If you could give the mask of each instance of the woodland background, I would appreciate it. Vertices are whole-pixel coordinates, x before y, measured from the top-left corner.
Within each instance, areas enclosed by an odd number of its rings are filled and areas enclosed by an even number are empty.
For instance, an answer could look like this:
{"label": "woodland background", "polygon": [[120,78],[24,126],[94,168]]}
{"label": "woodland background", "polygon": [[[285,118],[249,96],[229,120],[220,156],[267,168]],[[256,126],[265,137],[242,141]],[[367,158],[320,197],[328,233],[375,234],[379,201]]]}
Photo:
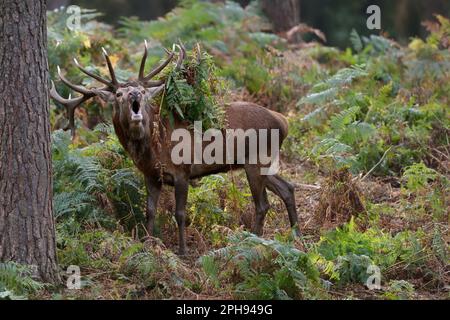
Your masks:
{"label": "woodland background", "polygon": [[[295,23],[305,23],[292,35],[287,30],[275,31],[277,22],[267,18],[263,2],[255,1],[244,7],[235,2],[179,1],[71,1],[93,10],[83,9],[81,30],[71,31],[65,27],[68,16],[63,8],[48,12],[48,53],[51,78],[57,79],[56,69],[59,64],[73,82],[91,84],[71,62],[74,57],[93,70],[105,74],[101,46],[107,48],[121,80],[136,75],[145,38],[151,47],[148,68],[164,56],[163,46],[168,47],[181,38],[189,49],[198,42],[212,55],[230,99],[252,101],[285,114],[290,121],[290,134],[283,148],[282,174],[295,184],[300,226],[305,236],[298,240],[292,237],[283,205],[273,196],[263,238],[248,233],[253,217],[251,196],[243,174],[238,172],[204,178],[189,190],[189,257],[181,259],[174,254],[177,243],[172,197],[169,187],[164,193],[158,215],[156,238],[142,242],[145,201],[145,189],[142,178],[120,145],[110,125],[111,107],[96,99],[88,103],[77,113],[78,136],[72,141],[69,133],[61,129],[67,124],[64,109],[52,102],[51,111],[54,194],[58,262],[62,271],[72,264],[81,267],[82,290],[71,290],[37,281],[28,267],[12,263],[0,263],[0,298],[103,299],[232,299],[449,299],[449,262],[448,248],[450,141],[449,99],[450,85],[450,17],[448,1],[379,1],[383,15],[383,34],[364,29],[366,18],[364,1],[301,1]],[[367,290],[368,268],[372,264],[380,268],[382,287],[377,290]],[[69,91],[60,82],[56,82],[59,92],[68,97]],[[56,8],[70,1],[48,1]]]}
{"label": "woodland background", "polygon": [[[339,1],[325,0],[278,0],[279,2],[288,1],[295,3],[298,10],[292,13],[298,20],[321,30],[327,35],[329,45],[344,47],[349,45],[348,33],[354,28],[361,34],[366,35],[370,32],[366,27],[366,8],[373,4],[379,5],[382,10],[382,20],[383,30],[388,32],[391,36],[404,43],[412,36],[426,36],[426,29],[421,26],[421,22],[432,18],[433,14],[449,15],[450,11],[450,5],[449,1],[435,0],[426,1],[420,0],[404,0],[390,1],[386,0],[366,1],[343,0]],[[49,10],[62,6],[77,5],[87,8],[96,9],[105,14],[100,20],[117,26],[120,16],[136,16],[142,20],[150,20],[158,18],[174,8],[177,4],[177,0],[113,0],[109,1],[93,0],[49,0],[48,5]],[[249,4],[251,0],[238,0],[237,2],[244,6]],[[267,3],[273,3],[274,8],[278,5],[277,0],[273,1],[268,0]]]}

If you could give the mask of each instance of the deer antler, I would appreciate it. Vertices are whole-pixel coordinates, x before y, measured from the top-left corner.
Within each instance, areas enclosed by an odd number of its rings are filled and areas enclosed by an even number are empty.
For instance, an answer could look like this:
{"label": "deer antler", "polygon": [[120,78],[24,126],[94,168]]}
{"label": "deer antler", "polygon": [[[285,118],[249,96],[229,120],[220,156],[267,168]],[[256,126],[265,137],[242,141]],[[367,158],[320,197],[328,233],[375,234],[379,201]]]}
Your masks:
{"label": "deer antler", "polygon": [[184,61],[186,57],[186,50],[184,44],[179,39],[179,44],[175,45],[179,48],[180,52],[177,62],[176,66],[176,70],[178,70],[181,68]]}
{"label": "deer antler", "polygon": [[[65,83],[71,88],[78,92],[82,93],[82,96],[72,99],[69,95],[69,99],[64,98],[60,96],[58,92],[56,91],[55,86],[53,81],[51,81],[51,85],[50,94],[53,99],[61,104],[65,106],[68,118],[69,118],[69,123],[65,130],[70,129],[73,139],[75,136],[75,124],[74,117],[75,109],[83,103],[96,95],[95,93],[84,88],[77,86],[65,81],[61,77],[61,80]],[[82,88],[82,90],[75,90],[75,88]]]}
{"label": "deer antler", "polygon": [[171,62],[174,57],[175,53],[174,54],[174,49],[171,51],[165,50],[168,54],[168,58],[164,62],[154,69],[147,75],[145,75],[145,65],[148,53],[148,47],[146,39],[144,43],[145,48],[143,58],[142,57],[140,68],[138,80],[146,87],[156,87],[164,84],[164,80],[156,81],[150,81],[157,75]]}
{"label": "deer antler", "polygon": [[[63,105],[66,109],[67,115],[69,119],[69,123],[65,130],[71,129],[72,139],[75,135],[75,126],[74,115],[76,108],[86,101],[96,96],[97,94],[94,90],[90,90],[82,86],[76,85],[72,83],[63,76],[58,65],[58,73],[60,80],[70,88],[75,91],[82,94],[82,96],[71,99],[70,95],[68,99],[64,98],[60,96],[56,89],[53,81],[51,81],[52,87],[51,85],[50,94],[53,99]],[[108,86],[104,86],[99,90],[112,91]]]}
{"label": "deer antler", "polygon": [[73,139],[75,135],[75,124],[74,115],[76,108],[86,101],[96,96],[98,91],[108,91],[113,92],[118,89],[121,85],[117,80],[112,64],[106,50],[102,47],[103,54],[107,64],[111,78],[111,81],[103,78],[83,68],[74,57],[74,64],[84,73],[107,86],[97,89],[93,89],[91,90],[79,85],[76,85],[72,83],[62,75],[60,67],[58,65],[58,75],[63,83],[76,92],[80,93],[82,96],[72,99],[69,95],[69,99],[64,98],[57,92],[53,80],[50,92],[50,94],[53,99],[63,105],[66,109],[67,115],[69,119],[69,123],[65,130],[70,129]]}
{"label": "deer antler", "polygon": [[114,69],[111,62],[109,57],[105,49],[102,47],[103,54],[105,59],[107,63],[108,68],[111,78],[111,84],[117,89],[120,85],[116,78],[115,74]]}

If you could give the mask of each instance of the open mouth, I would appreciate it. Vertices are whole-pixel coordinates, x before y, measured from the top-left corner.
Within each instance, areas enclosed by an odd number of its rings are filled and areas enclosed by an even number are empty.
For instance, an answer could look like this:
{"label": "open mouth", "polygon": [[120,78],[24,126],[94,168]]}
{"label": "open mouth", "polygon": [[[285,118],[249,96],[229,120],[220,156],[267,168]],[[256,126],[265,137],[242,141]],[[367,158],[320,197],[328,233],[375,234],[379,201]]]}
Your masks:
{"label": "open mouth", "polygon": [[137,114],[138,113],[140,109],[140,105],[138,101],[134,101],[132,104],[132,109],[135,114]]}
{"label": "open mouth", "polygon": [[140,103],[137,101],[133,101],[131,106],[132,114],[132,121],[142,121],[143,119],[143,117],[140,110]]}

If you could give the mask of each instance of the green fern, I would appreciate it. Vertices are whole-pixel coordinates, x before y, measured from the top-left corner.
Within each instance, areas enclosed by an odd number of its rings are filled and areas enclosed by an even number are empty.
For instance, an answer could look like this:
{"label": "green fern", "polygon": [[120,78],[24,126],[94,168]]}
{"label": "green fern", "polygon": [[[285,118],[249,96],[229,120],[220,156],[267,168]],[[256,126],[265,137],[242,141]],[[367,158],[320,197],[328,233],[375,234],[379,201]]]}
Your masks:
{"label": "green fern", "polygon": [[339,70],[336,74],[329,78],[324,81],[320,82],[313,86],[313,87],[308,95],[300,100],[296,105],[299,106],[306,104],[318,104],[328,102],[337,97],[338,93],[340,93],[342,88],[352,83],[352,81],[359,78],[368,76],[368,73],[365,69],[365,65],[355,65],[350,68],[346,68]]}
{"label": "green fern", "polygon": [[385,37],[373,34],[368,37],[362,37],[362,40],[366,48],[370,53],[370,54],[374,56],[381,55],[388,55],[392,57],[398,56],[399,52],[397,44],[393,41]]}
{"label": "green fern", "polygon": [[[56,131],[53,135],[53,166],[55,179],[54,188],[54,208],[55,216],[60,219],[67,219],[72,216],[76,217],[78,221],[94,221],[107,226],[114,225],[112,218],[114,214],[128,228],[132,228],[143,220],[143,206],[144,188],[142,178],[135,170],[131,160],[127,159],[122,148],[113,134],[106,135],[104,142],[96,143],[81,149],[74,147],[71,143],[69,132]],[[107,127],[99,127],[96,132],[103,135],[112,131]],[[105,210],[114,211],[106,214]]]}
{"label": "green fern", "polygon": [[[338,88],[330,88],[317,92],[308,94],[305,98],[303,98],[299,101],[298,106],[306,104],[318,104],[330,101],[337,96],[338,92],[339,92]],[[311,115],[318,112],[318,109],[309,114],[305,117],[311,117]]]}
{"label": "green fern", "polygon": [[234,288],[236,296],[248,299],[278,299],[309,298],[322,296],[323,292],[322,282],[318,271],[308,256],[291,245],[274,240],[263,239],[249,233],[244,232],[231,235],[229,239],[230,243],[227,247],[213,251],[201,259],[203,267],[216,283],[228,274],[233,275],[237,281]]}
{"label": "green fern", "polygon": [[180,70],[169,68],[163,77],[166,81],[165,89],[160,101],[155,102],[161,106],[161,115],[168,118],[173,122],[175,116],[192,124],[196,121],[202,121],[202,124],[205,129],[213,128],[222,128],[224,119],[224,107],[220,95],[224,95],[223,86],[216,73],[216,69],[210,55],[205,52],[201,52],[200,49],[188,52],[186,60]]}
{"label": "green fern", "polygon": [[335,115],[331,118],[330,123],[331,129],[336,132],[340,132],[344,130],[349,124],[355,121],[357,116],[360,111],[360,107],[355,106],[348,109],[346,109]]}
{"label": "green fern", "polygon": [[386,298],[390,300],[411,300],[414,298],[415,292],[413,284],[412,284],[407,281],[403,280],[391,280],[388,285],[388,287],[383,295]]}
{"label": "green fern", "polygon": [[402,178],[406,181],[406,186],[409,191],[414,192],[420,189],[428,186],[429,182],[436,179],[440,175],[436,171],[432,169],[427,167],[424,163],[418,163],[406,168]]}
{"label": "green fern", "polygon": [[82,192],[61,192],[54,195],[53,202],[54,215],[57,219],[66,215],[75,214],[82,212],[96,210],[96,208],[92,206],[95,200],[90,194]]}
{"label": "green fern", "polygon": [[44,289],[47,285],[34,279],[33,278],[33,271],[31,267],[11,262],[4,263],[0,263],[0,300],[7,299],[26,299],[28,295],[36,293]]}
{"label": "green fern", "polygon": [[335,75],[323,82],[323,84],[314,85],[313,90],[317,89],[324,85],[331,87],[342,87],[349,84],[354,80],[359,78],[369,76],[365,68],[365,65],[355,65],[351,67],[339,70]]}
{"label": "green fern", "polygon": [[364,47],[361,39],[358,33],[355,29],[352,29],[351,33],[350,34],[350,41],[353,47],[356,52],[360,52],[363,48]]}

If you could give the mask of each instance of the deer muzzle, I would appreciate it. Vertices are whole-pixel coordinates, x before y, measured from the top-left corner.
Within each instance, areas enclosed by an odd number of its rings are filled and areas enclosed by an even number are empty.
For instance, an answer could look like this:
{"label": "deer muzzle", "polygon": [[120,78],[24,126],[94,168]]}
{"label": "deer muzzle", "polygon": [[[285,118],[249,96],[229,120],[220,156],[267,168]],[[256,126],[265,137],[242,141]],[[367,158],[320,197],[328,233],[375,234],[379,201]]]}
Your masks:
{"label": "deer muzzle", "polygon": [[131,121],[134,122],[140,122],[143,120],[143,116],[141,112],[141,108],[140,99],[133,98],[131,102]]}

